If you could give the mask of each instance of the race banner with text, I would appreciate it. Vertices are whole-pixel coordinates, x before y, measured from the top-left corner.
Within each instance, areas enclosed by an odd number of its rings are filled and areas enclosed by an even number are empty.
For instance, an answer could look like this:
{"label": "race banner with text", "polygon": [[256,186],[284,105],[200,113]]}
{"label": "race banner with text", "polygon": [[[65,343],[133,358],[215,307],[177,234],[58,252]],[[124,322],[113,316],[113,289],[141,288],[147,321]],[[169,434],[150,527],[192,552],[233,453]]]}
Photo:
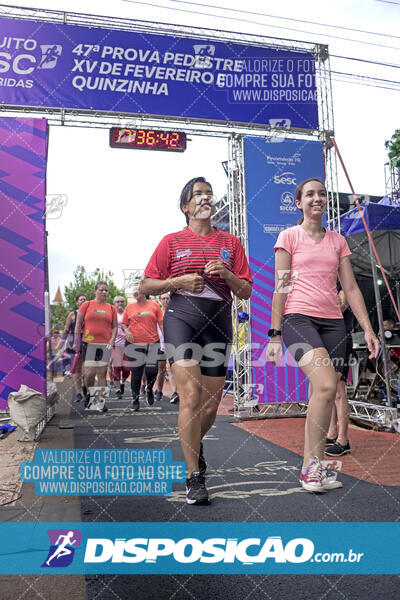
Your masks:
{"label": "race banner with text", "polygon": [[79,109],[229,122],[249,123],[307,129],[318,129],[317,92],[315,78],[315,56],[311,53],[192,38],[125,31],[6,18],[0,18],[0,83],[2,104],[50,108]]}
{"label": "race banner with text", "polygon": [[286,348],[283,362],[277,367],[265,360],[265,352],[268,341],[267,332],[271,325],[271,310],[275,276],[274,259],[274,245],[280,232],[296,224],[301,215],[295,204],[294,192],[300,182],[314,176],[324,181],[324,164],[323,147],[320,142],[310,141],[285,140],[278,138],[263,139],[249,136],[244,141],[245,175],[248,233],[249,258],[254,280],[253,291],[251,298],[252,381],[254,386],[253,401],[258,403],[271,402],[298,402],[307,400],[307,387],[305,377]]}

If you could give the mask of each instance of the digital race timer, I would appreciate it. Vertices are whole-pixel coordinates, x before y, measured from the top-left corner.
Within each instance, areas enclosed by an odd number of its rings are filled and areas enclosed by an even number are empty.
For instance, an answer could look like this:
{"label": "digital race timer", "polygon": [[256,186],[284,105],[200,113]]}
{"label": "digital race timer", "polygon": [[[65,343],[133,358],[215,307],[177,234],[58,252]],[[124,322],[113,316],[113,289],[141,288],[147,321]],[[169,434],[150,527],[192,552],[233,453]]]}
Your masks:
{"label": "digital race timer", "polygon": [[125,128],[120,128],[114,127],[110,129],[110,146],[113,148],[126,148],[141,149],[160,150],[174,152],[183,152],[186,148],[186,134],[182,132],[172,131],[163,131],[151,129]]}

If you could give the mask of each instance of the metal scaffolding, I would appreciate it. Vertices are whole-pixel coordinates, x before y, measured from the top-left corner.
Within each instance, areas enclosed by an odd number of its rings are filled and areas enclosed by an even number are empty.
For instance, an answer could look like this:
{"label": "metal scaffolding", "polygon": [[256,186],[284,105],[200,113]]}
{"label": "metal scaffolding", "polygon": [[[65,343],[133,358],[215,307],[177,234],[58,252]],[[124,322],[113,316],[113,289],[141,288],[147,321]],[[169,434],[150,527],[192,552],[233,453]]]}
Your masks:
{"label": "metal scaffolding", "polygon": [[[228,195],[220,203],[221,213],[229,207],[230,229],[241,241],[248,255],[247,211],[246,206],[243,140],[246,135],[265,137],[284,137],[288,139],[319,140],[324,144],[328,198],[328,223],[331,228],[339,214],[339,197],[338,193],[336,156],[330,140],[334,135],[331,78],[328,49],[327,45],[236,32],[137,20],[32,8],[23,8],[6,5],[0,5],[0,17],[6,18],[84,26],[152,34],[162,34],[174,37],[186,37],[219,42],[232,43],[313,54],[316,61],[316,82],[318,98],[319,124],[318,129],[310,129],[274,127],[266,124],[242,123],[181,117],[170,117],[135,113],[29,106],[0,105],[0,116],[45,117],[50,125],[99,128],[122,127],[144,127],[180,130],[193,135],[224,137],[229,141],[229,158],[226,169],[228,176]],[[254,406],[251,367],[251,343],[250,320],[239,322],[239,313],[246,313],[250,316],[250,300],[234,300],[233,307],[234,323],[233,370],[234,415],[238,417],[260,417],[260,411]],[[272,413],[279,414],[280,407],[274,404]],[[288,415],[288,407],[281,405],[282,412]],[[271,413],[266,406],[264,413]]]}

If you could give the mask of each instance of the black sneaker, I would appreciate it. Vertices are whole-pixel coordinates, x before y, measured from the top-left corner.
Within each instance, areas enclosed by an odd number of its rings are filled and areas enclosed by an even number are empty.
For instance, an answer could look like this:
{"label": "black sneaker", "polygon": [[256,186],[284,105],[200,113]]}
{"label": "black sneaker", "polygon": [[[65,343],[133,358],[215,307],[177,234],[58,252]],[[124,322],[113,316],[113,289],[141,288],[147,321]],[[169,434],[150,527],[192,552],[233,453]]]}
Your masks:
{"label": "black sneaker", "polygon": [[350,444],[348,443],[344,446],[340,444],[340,443],[336,441],[333,445],[325,449],[325,453],[326,455],[335,457],[340,456],[347,454],[350,454],[351,452]]}
{"label": "black sneaker", "polygon": [[123,396],[125,388],[125,383],[120,383],[120,388],[121,396]]}
{"label": "black sneaker", "polygon": [[207,466],[204,456],[203,449],[203,445],[201,441],[200,445],[199,458],[198,462],[199,468],[199,472],[201,476],[205,477]]}
{"label": "black sneaker", "polygon": [[325,441],[325,446],[329,446],[333,445],[336,441],[337,437],[333,438],[329,438],[327,437]]}
{"label": "black sneaker", "polygon": [[119,400],[122,399],[122,394],[121,390],[117,390],[115,396],[116,394],[116,398]]}
{"label": "black sneaker", "polygon": [[170,402],[172,404],[178,404],[179,402],[179,396],[177,392],[174,392],[171,397]]}
{"label": "black sneaker", "polygon": [[190,477],[186,481],[186,497],[187,503],[193,505],[193,504],[200,505],[205,504],[209,504],[209,498],[207,490],[205,486],[205,478],[198,472],[193,472]]}
{"label": "black sneaker", "polygon": [[130,406],[133,410],[138,411],[140,407],[139,399],[134,397],[133,398]]}
{"label": "black sneaker", "polygon": [[152,406],[154,403],[154,394],[152,389],[146,386],[145,391],[146,400],[148,405],[148,406]]}
{"label": "black sneaker", "polygon": [[75,397],[75,402],[79,402],[83,399],[83,395],[81,393],[77,393]]}

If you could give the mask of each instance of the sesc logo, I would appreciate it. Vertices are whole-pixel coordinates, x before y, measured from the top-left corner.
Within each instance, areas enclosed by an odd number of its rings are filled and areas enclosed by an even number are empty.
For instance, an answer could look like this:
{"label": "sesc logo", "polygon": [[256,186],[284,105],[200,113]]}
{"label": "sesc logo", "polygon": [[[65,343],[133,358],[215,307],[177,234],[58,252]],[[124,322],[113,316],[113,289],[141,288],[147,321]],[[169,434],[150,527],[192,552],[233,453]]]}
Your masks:
{"label": "sesc logo", "polygon": [[284,192],[281,196],[281,201],[280,212],[282,212],[291,213],[296,211],[295,201],[294,194],[291,192]]}
{"label": "sesc logo", "polygon": [[291,172],[285,172],[281,174],[279,174],[274,176],[274,183],[276,184],[291,185],[297,185],[296,178],[295,174]]}

